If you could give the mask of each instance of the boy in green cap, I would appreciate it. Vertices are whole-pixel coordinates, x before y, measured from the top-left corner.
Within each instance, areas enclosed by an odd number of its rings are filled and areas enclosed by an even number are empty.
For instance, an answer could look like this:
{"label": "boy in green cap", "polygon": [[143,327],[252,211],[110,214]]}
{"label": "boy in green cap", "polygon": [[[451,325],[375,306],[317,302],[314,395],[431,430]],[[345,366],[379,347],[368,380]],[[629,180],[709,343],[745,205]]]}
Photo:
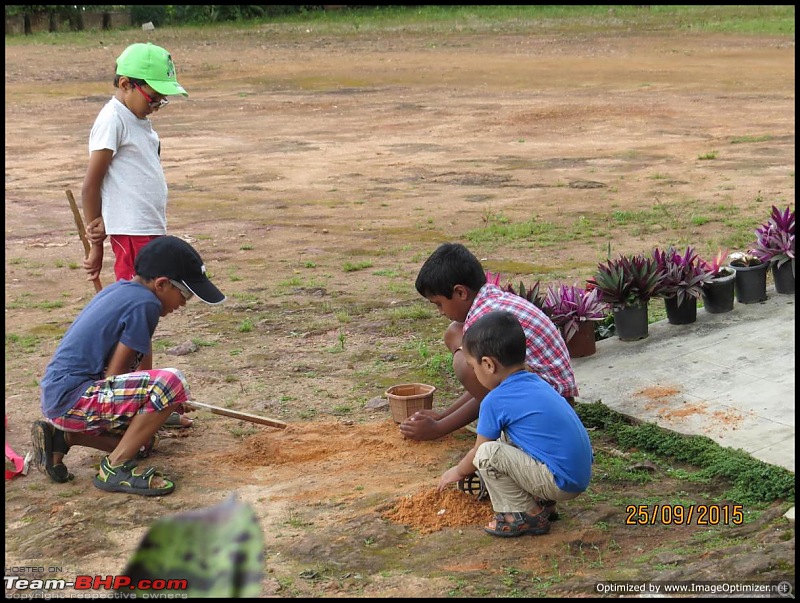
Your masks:
{"label": "boy in green cap", "polygon": [[[83,264],[90,281],[98,277],[103,266],[104,242],[108,236],[115,256],[115,280],[131,280],[134,276],[134,260],[140,249],[155,237],[165,235],[167,231],[166,207],[168,194],[166,181],[160,161],[161,143],[148,116],[168,104],[168,95],[189,95],[177,81],[175,67],[169,51],[150,43],[136,43],[127,47],[117,59],[114,86],[118,91],[99,113],[90,132],[89,143],[90,158],[82,189],[82,201],[87,237],[92,246]],[[192,420],[174,413],[166,425],[177,427],[190,427]]]}
{"label": "boy in green cap", "polygon": [[168,95],[189,95],[178,82],[173,61],[168,51],[151,43],[136,43],[127,47],[117,59],[114,82],[117,92],[99,113],[90,132],[89,145],[90,158],[82,188],[82,201],[87,237],[92,245],[84,264],[89,280],[96,278],[102,269],[104,240],[109,237],[114,256],[116,280],[133,278],[135,256],[144,245],[157,236],[164,236],[167,231],[166,207],[167,203],[167,185],[160,161],[160,141],[148,116],[168,104]]}

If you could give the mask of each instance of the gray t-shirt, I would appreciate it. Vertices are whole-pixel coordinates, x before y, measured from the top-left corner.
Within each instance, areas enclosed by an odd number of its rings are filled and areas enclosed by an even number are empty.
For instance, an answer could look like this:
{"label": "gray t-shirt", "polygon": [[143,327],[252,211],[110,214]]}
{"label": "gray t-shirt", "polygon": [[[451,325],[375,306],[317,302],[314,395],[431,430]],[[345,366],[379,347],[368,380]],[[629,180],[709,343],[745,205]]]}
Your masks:
{"label": "gray t-shirt", "polygon": [[103,108],[98,115],[91,130],[89,140],[89,152],[106,149],[113,151],[113,157],[101,187],[102,214],[107,235],[165,235],[167,231],[166,207],[167,203],[167,185],[159,157],[159,138],[149,119],[139,119],[114,96]]}

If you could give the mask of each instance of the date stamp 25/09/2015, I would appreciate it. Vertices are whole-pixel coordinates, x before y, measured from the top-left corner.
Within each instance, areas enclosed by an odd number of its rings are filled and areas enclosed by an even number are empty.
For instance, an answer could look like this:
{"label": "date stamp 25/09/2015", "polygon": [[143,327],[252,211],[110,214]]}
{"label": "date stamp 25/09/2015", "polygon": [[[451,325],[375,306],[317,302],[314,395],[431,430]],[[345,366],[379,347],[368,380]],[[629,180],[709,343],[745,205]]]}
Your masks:
{"label": "date stamp 25/09/2015", "polygon": [[743,506],[739,504],[726,505],[714,504],[693,504],[685,506],[677,504],[656,504],[652,505],[627,505],[625,509],[626,516],[624,524],[633,526],[656,525],[695,525],[699,526],[740,525],[744,522]]}

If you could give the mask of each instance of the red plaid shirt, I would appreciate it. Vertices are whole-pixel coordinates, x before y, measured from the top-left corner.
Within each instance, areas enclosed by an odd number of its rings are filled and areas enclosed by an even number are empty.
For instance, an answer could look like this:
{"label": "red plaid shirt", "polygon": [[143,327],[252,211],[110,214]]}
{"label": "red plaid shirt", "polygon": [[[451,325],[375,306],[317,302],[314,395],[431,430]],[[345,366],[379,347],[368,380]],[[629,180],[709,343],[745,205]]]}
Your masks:
{"label": "red plaid shirt", "polygon": [[480,290],[475,298],[464,323],[464,333],[479,318],[491,311],[502,310],[510,312],[517,317],[526,334],[527,346],[526,362],[530,369],[551,385],[564,397],[578,397],[578,390],[570,361],[569,353],[563,339],[554,323],[537,307],[520,296],[504,291],[498,287],[487,283]]}

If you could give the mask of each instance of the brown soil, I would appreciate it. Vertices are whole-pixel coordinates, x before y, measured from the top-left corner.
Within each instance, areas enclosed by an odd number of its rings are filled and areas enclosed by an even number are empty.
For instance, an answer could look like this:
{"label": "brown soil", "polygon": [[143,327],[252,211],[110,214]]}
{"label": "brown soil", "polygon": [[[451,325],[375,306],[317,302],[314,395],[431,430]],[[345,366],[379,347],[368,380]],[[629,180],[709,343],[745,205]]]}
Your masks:
{"label": "brown soil", "polygon": [[[725,486],[682,481],[668,462],[657,462],[653,480],[632,469],[627,480],[598,469],[588,493],[562,506],[563,517],[546,536],[505,540],[482,533],[492,508],[456,491],[436,494],[437,478],[470,448],[474,435],[464,431],[430,443],[403,440],[385,405],[368,404],[394,383],[435,382],[435,407],[446,406],[459,393],[451,377],[435,370],[445,324],[414,291],[413,278],[425,257],[443,240],[463,240],[490,268],[516,281],[582,281],[607,253],[644,251],[671,243],[696,245],[706,257],[729,245],[736,224],[758,224],[772,204],[794,199],[794,39],[618,30],[574,33],[521,31],[351,33],[336,36],[266,27],[245,30],[155,31],[151,40],[170,49],[190,98],[176,100],[152,118],[162,140],[162,157],[170,188],[169,229],[195,244],[228,300],[220,309],[193,303],[161,322],[155,337],[156,363],[185,370],[197,400],[287,421],[287,430],[262,427],[199,411],[192,429],[172,431],[149,461],[177,479],[175,494],[155,500],[101,493],[90,485],[100,453],[76,448],[66,457],[76,481],[54,485],[36,471],[6,483],[6,566],[62,567],[61,576],[119,573],[149,524],[160,516],[222,502],[232,491],[254,508],[266,537],[265,597],[596,596],[595,583],[610,579],[774,579],[794,574],[794,534],[779,502],[742,526],[626,525],[626,505],[715,500]],[[81,191],[90,125],[110,95],[113,60],[139,33],[87,36],[87,42],[6,46],[6,442],[23,455],[29,448],[29,424],[39,416],[37,381],[66,327],[94,293],[78,267],[83,253],[63,190]],[[544,228],[521,241],[468,238],[499,224],[533,220]],[[166,352],[192,339],[197,350],[180,356]],[[630,457],[598,438],[598,453]],[[108,250],[102,281],[113,277]]]}

